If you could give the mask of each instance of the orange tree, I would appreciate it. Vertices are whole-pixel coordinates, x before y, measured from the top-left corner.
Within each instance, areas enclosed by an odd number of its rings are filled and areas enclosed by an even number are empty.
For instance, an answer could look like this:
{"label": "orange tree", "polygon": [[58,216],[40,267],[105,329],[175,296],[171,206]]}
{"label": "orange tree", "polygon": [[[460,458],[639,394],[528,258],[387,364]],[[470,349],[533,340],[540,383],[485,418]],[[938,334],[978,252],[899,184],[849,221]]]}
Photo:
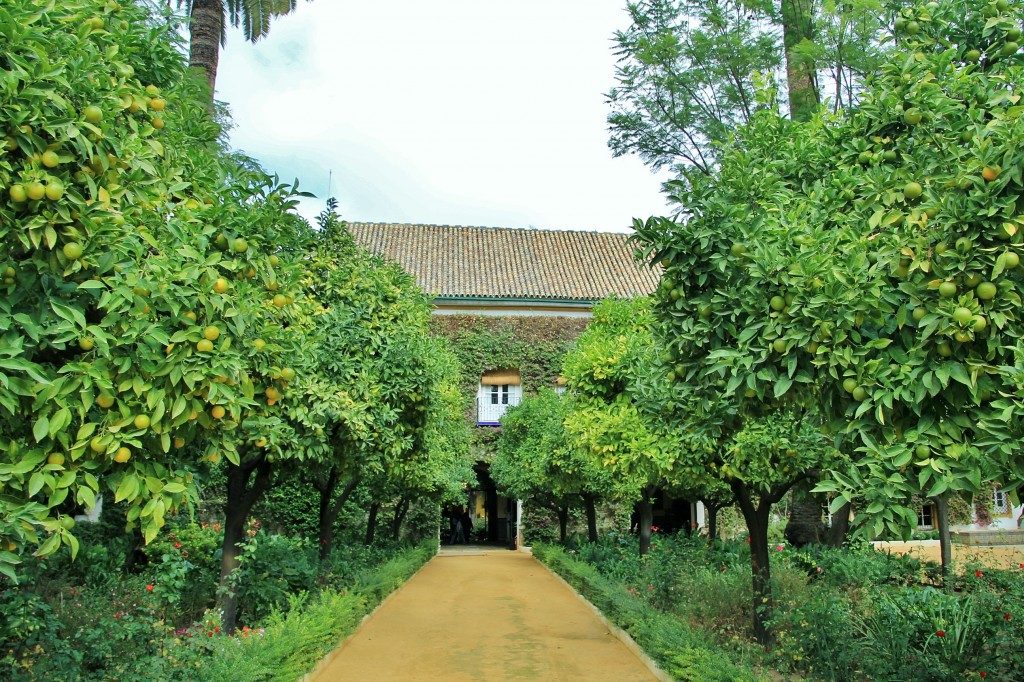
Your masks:
{"label": "orange tree", "polygon": [[498,442],[498,450],[491,467],[491,475],[499,488],[511,496],[552,510],[557,515],[561,541],[566,540],[569,509],[583,500],[590,542],[597,542],[596,497],[610,494],[611,487],[610,474],[597,459],[570,445],[566,437],[563,422],[568,412],[568,401],[549,389],[542,389],[537,395],[528,396],[517,406],[510,409],[502,418],[502,432]]}
{"label": "orange tree", "polygon": [[[941,506],[950,491],[977,492],[990,477],[1013,478],[1013,444],[978,424],[999,423],[1012,430],[1017,413],[1009,398],[1020,389],[1013,372],[1020,335],[1016,203],[1021,177],[1014,158],[1019,133],[1013,88],[1019,81],[1015,39],[1019,17],[997,3],[928,4],[901,15],[897,49],[866,87],[861,107],[840,117],[821,117],[804,124],[788,122],[767,106],[723,153],[721,166],[709,180],[697,179],[680,199],[687,212],[681,223],[656,218],[636,227],[647,254],[666,266],[658,298],[658,335],[664,344],[668,378],[679,382],[676,415],[701,429],[741,435],[750,419],[816,422],[855,457],[842,466],[805,430],[807,450],[790,445],[779,451],[775,474],[830,468],[834,475],[818,489],[836,493],[836,505],[858,498],[861,531],[906,533],[916,525],[912,496],[933,497]],[[730,465],[731,487],[751,478]],[[759,639],[769,634],[754,620]]]}
{"label": "orange tree", "polygon": [[611,299],[603,301],[595,307],[593,319],[564,360],[563,372],[567,380],[567,412],[564,423],[566,438],[570,447],[581,450],[607,470],[610,487],[605,494],[640,501],[640,554],[648,553],[651,544],[652,501],[656,488],[674,486],[683,471],[676,466],[686,447],[683,434],[646,409],[644,402],[638,399],[637,385],[653,362],[654,346],[651,331],[652,320],[649,299],[643,298],[630,301]]}
{"label": "orange tree", "polygon": [[411,498],[436,495],[452,485],[451,477],[466,479],[470,472],[464,461],[468,448],[468,432],[458,406],[452,403],[460,379],[457,361],[441,342],[429,337],[430,302],[407,272],[360,249],[330,208],[319,219],[322,232],[306,272],[305,290],[319,302],[314,324],[319,328],[314,355],[319,359],[321,380],[330,384],[330,390],[309,394],[309,411],[321,411],[324,424],[320,431],[323,449],[328,453],[322,470],[316,478],[320,496],[320,561],[329,559],[335,522],[350,493],[360,481],[375,490],[374,505],[392,493],[399,498],[399,519]]}
{"label": "orange tree", "polygon": [[70,513],[76,506],[91,506],[102,491],[127,504],[129,525],[139,527],[147,541],[155,537],[167,513],[193,496],[200,457],[239,462],[239,446],[253,437],[251,423],[267,435],[280,430],[280,418],[251,412],[257,390],[277,379],[275,358],[260,351],[300,347],[302,339],[285,328],[281,315],[292,299],[285,294],[278,307],[261,283],[292,276],[272,250],[281,224],[292,220],[290,192],[243,160],[229,159],[216,147],[217,132],[176,48],[177,32],[134,6],[82,0],[56,4],[17,0],[0,7],[0,69],[5,105],[0,113],[0,257],[5,295],[0,303],[0,534],[4,543],[0,569],[11,578],[25,553],[47,555],[66,543],[76,552]]}
{"label": "orange tree", "polygon": [[820,489],[838,492],[840,500],[862,498],[862,518],[873,532],[906,532],[917,524],[912,495],[934,500],[938,513],[944,567],[950,560],[946,499],[952,493],[984,494],[993,479],[1013,490],[1022,476],[1015,432],[1019,434],[1020,359],[1022,276],[1018,266],[1021,247],[1020,199],[1022,187],[1020,110],[1022,9],[1020,3],[1002,1],[933,3],[903,10],[894,27],[898,50],[874,78],[861,107],[841,126],[835,153],[838,165],[831,177],[839,195],[826,192],[822,200],[832,203],[836,229],[858,238],[860,293],[872,304],[863,317],[852,320],[874,343],[836,342],[817,362],[833,379],[823,384],[830,412],[846,419],[863,450],[854,467],[839,473]]}

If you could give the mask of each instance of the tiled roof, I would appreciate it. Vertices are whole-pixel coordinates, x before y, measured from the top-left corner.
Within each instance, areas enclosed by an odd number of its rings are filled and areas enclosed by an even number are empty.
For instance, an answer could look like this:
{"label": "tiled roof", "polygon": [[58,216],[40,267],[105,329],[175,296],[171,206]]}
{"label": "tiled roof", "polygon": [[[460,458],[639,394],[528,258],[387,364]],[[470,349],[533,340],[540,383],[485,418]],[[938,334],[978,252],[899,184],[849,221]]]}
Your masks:
{"label": "tiled roof", "polygon": [[405,268],[426,292],[439,297],[494,298],[593,301],[612,295],[627,297],[650,294],[657,287],[659,273],[634,261],[632,246],[626,243],[627,234],[611,233],[379,223],[350,223],[347,227],[361,246]]}

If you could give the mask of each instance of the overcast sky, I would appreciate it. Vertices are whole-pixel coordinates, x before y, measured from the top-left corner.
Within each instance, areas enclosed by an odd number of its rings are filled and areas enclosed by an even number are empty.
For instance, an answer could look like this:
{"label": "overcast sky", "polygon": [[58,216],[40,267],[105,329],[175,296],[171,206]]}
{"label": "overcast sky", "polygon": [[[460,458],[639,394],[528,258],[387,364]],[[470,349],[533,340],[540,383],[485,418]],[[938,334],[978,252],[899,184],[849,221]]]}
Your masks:
{"label": "overcast sky", "polygon": [[347,220],[614,231],[628,230],[633,218],[667,213],[658,178],[634,157],[613,159],[607,145],[605,93],[614,85],[613,31],[626,27],[625,0],[317,0],[299,3],[296,13],[274,21],[267,39],[251,46],[234,30],[221,54],[216,96],[230,105],[236,127],[231,134],[232,145],[259,159],[265,167],[320,197],[305,204],[302,212],[310,218],[320,211],[329,192],[339,200],[341,215]]}

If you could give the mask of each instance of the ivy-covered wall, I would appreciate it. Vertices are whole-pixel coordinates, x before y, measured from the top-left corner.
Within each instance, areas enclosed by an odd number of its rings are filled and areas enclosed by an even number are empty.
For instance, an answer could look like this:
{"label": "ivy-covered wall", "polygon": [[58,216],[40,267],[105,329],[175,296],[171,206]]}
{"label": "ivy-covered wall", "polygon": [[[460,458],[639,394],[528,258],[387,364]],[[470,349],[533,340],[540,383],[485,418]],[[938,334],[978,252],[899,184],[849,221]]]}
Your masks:
{"label": "ivy-covered wall", "polygon": [[[432,332],[449,340],[462,365],[467,419],[474,419],[474,403],[480,378],[486,372],[499,369],[519,369],[524,394],[534,393],[541,387],[554,388],[561,369],[563,357],[589,322],[589,318],[567,317],[503,317],[468,315],[434,315],[431,322]],[[476,430],[475,443],[478,447],[480,459],[486,459],[489,444],[497,437],[498,429],[491,427],[481,427]]]}

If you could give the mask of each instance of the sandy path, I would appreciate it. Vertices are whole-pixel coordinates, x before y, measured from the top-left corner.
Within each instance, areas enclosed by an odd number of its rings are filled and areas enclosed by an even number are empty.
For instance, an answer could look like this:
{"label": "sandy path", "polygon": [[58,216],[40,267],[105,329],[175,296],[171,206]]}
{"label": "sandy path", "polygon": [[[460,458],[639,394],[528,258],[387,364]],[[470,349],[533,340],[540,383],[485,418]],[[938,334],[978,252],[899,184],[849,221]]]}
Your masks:
{"label": "sandy path", "polygon": [[570,590],[527,553],[504,550],[472,549],[435,557],[359,629],[320,673],[313,678],[314,682],[365,680],[495,681],[499,680],[624,682],[656,679],[637,657],[620,642]]}

